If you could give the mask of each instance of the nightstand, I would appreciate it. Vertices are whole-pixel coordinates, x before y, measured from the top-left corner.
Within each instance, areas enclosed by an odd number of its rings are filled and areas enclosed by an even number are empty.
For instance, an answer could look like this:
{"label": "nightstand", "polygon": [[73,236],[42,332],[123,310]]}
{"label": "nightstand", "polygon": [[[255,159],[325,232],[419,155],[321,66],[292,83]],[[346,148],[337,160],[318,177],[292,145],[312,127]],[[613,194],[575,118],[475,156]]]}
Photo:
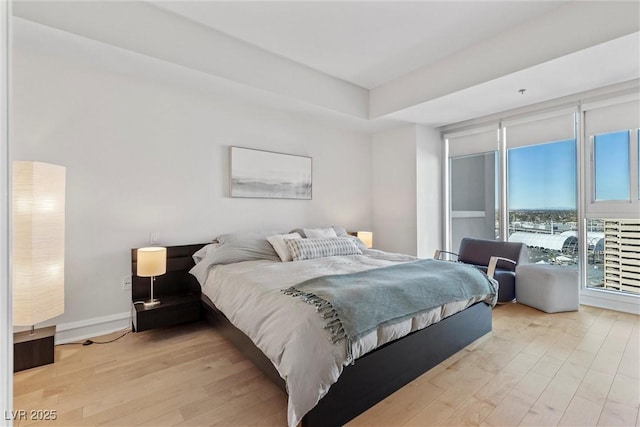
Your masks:
{"label": "nightstand", "polygon": [[[142,304],[134,304],[133,329],[135,333],[155,328],[171,326],[201,319],[201,288],[195,277],[187,272],[194,266],[192,255],[206,244],[196,244],[194,245],[171,246],[167,247],[166,273],[155,278],[154,285],[154,294],[162,303],[152,307],[146,307]],[[136,276],[137,268],[137,249],[133,248],[131,252],[131,266],[132,288],[131,293],[132,303],[149,299],[150,295],[150,281],[148,277],[140,277]]]}
{"label": "nightstand", "polygon": [[185,294],[183,295],[166,295],[158,296],[161,302],[160,304],[152,307],[146,307],[141,303],[134,304],[133,329],[135,332],[139,332],[155,328],[165,327],[198,320],[201,314],[200,309],[200,296],[195,294]]}

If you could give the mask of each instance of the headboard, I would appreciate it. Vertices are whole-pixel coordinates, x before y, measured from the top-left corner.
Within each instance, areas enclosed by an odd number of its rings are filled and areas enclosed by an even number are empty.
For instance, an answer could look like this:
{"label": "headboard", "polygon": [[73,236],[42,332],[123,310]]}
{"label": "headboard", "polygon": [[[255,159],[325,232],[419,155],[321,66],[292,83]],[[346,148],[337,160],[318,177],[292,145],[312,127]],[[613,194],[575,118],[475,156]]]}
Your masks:
{"label": "headboard", "polygon": [[[198,244],[175,246],[167,246],[167,265],[166,274],[156,277],[154,283],[154,295],[160,296],[165,295],[187,294],[190,293],[199,295],[201,291],[200,286],[196,279],[188,272],[195,264],[191,256],[201,248],[207,244],[205,243]],[[150,277],[139,277],[136,275],[137,267],[137,248],[133,248],[131,252],[132,296],[132,300],[136,301],[150,298]]]}

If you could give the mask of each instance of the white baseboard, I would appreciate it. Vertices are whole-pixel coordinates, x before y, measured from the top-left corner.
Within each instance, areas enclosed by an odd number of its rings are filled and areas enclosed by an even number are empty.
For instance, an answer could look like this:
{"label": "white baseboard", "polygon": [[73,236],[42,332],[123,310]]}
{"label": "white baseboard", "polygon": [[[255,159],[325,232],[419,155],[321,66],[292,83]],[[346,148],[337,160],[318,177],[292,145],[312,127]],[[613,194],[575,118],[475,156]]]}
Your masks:
{"label": "white baseboard", "polygon": [[[58,324],[56,330],[55,343],[60,344],[84,340],[107,334],[127,328],[131,326],[131,312],[121,312],[116,314],[88,319],[80,321]],[[589,290],[582,290],[580,297],[580,304],[598,307],[606,309],[640,315],[640,298],[633,296],[621,295],[608,292]]]}
{"label": "white baseboard", "polygon": [[75,322],[66,323],[57,325],[56,330],[55,343],[60,344],[78,341],[98,336],[107,334],[130,327],[131,327],[131,312],[124,312]]}
{"label": "white baseboard", "polygon": [[640,315],[640,296],[628,295],[605,291],[588,289],[582,289],[580,296],[580,304],[602,308],[617,311]]}

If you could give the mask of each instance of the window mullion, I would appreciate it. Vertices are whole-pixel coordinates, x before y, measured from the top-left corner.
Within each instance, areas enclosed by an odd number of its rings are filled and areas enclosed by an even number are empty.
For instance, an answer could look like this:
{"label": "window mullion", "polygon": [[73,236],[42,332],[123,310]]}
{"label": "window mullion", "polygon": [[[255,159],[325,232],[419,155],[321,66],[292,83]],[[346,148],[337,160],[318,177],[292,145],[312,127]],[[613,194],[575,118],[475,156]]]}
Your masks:
{"label": "window mullion", "polygon": [[588,250],[587,227],[587,221],[585,217],[588,201],[592,197],[589,193],[590,187],[587,175],[592,175],[587,173],[593,166],[590,154],[592,150],[588,149],[589,141],[585,135],[584,122],[584,114],[580,104],[578,111],[574,116],[574,126],[576,142],[577,192],[576,208],[577,212],[579,249],[578,260],[578,264],[579,282],[581,289],[586,289],[588,278]]}
{"label": "window mullion", "polygon": [[451,183],[450,164],[451,160],[449,157],[449,138],[443,138],[442,146],[443,152],[441,157],[442,161],[442,178],[444,185],[442,197],[443,203],[442,207],[443,223],[442,247],[443,247],[445,251],[451,251],[452,240],[451,201]]}
{"label": "window mullion", "polygon": [[636,129],[630,131],[629,137],[630,145],[629,143],[630,171],[630,187],[631,203],[636,206],[637,209],[640,204],[639,199],[639,184],[638,176],[640,167],[638,163],[638,130]]}
{"label": "window mullion", "polygon": [[499,204],[500,232],[500,240],[504,241],[508,241],[508,229],[509,225],[507,197],[507,160],[506,137],[506,129],[500,121],[498,139],[499,167]]}

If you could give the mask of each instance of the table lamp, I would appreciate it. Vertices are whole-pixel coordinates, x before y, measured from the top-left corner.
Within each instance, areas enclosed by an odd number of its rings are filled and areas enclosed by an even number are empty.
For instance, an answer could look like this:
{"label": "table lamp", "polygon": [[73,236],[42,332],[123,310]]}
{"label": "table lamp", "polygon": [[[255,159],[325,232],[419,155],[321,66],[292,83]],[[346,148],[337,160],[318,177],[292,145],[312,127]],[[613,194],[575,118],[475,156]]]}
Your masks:
{"label": "table lamp", "polygon": [[166,273],[166,261],[167,251],[165,247],[145,247],[137,249],[137,276],[142,277],[150,277],[150,299],[144,302],[145,308],[153,307],[161,303],[160,300],[154,298],[154,281],[155,277]]}
{"label": "table lamp", "polygon": [[373,234],[372,232],[368,231],[358,231],[356,235],[365,245],[368,249],[372,248]]}

